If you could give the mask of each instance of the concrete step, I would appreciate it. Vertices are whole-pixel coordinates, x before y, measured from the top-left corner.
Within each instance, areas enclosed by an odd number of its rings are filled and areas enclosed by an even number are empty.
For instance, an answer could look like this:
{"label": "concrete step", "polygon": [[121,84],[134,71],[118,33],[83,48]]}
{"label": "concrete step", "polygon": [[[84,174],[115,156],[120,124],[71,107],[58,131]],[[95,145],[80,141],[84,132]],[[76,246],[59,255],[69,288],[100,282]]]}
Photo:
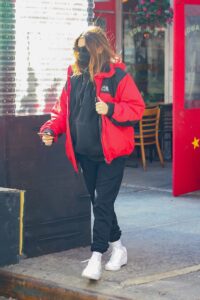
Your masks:
{"label": "concrete step", "polygon": [[58,299],[61,300],[107,300],[125,300],[129,298],[119,297],[103,294],[100,292],[95,292],[90,290],[74,288],[61,288],[54,282],[49,281],[41,279],[37,279],[32,277],[11,272],[4,270],[0,270],[0,295],[5,295],[5,297],[15,297],[13,298],[6,298],[2,297],[2,299],[17,300],[52,300]]}

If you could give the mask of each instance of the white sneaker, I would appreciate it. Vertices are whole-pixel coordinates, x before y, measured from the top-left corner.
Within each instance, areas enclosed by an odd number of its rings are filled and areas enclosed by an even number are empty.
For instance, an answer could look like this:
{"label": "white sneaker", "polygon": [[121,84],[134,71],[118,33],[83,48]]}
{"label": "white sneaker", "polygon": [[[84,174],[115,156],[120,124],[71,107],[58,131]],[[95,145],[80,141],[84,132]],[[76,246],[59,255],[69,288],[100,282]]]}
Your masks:
{"label": "white sneaker", "polygon": [[119,248],[115,247],[113,247],[113,248],[110,260],[109,260],[105,266],[105,270],[112,271],[116,271],[120,270],[122,266],[127,264],[127,251],[125,247],[123,246]]}
{"label": "white sneaker", "polygon": [[88,263],[88,264],[85,269],[84,269],[82,273],[82,277],[83,277],[94,280],[99,280],[101,276],[101,269],[102,271],[101,264],[101,260],[96,260],[98,259],[91,258]]}

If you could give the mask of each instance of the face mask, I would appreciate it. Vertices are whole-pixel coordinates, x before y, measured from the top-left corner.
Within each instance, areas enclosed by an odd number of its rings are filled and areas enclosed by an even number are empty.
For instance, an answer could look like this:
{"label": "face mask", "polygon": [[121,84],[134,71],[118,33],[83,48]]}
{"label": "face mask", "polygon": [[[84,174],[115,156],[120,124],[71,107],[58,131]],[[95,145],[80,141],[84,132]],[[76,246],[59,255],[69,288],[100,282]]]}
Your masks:
{"label": "face mask", "polygon": [[90,59],[90,54],[86,47],[78,47],[78,63],[80,67],[80,68],[84,69],[88,67]]}

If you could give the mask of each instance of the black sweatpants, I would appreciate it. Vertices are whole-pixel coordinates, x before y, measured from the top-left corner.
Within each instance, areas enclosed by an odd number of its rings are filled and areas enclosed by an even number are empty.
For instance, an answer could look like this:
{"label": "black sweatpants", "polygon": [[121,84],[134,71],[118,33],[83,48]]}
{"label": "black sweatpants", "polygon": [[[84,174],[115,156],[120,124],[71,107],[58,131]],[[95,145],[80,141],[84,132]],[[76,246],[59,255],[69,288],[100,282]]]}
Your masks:
{"label": "black sweatpants", "polygon": [[93,233],[93,241],[91,247],[91,251],[95,251],[103,253],[107,250],[109,245],[108,242],[113,242],[119,240],[121,235],[121,231],[118,224],[116,215],[114,209],[114,203],[119,191],[123,176],[126,158],[122,157],[117,158],[113,160],[111,164],[108,164],[103,161],[96,161],[88,159],[87,157],[82,155],[78,155],[78,160],[80,163],[87,188],[91,196],[91,200],[93,205],[94,220]]}

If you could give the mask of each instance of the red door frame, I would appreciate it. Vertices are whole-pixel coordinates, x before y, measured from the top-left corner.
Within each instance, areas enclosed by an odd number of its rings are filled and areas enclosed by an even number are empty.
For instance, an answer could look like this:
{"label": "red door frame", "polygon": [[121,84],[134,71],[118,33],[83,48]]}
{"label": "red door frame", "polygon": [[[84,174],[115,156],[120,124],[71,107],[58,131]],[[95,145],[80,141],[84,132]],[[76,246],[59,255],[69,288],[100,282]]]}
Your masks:
{"label": "red door frame", "polygon": [[[186,4],[200,5],[200,0],[188,0],[182,1],[178,0],[174,0],[174,70],[173,87],[174,91],[173,95],[174,99],[173,108],[173,194],[176,196],[200,189],[200,148],[198,145],[200,137],[200,108],[187,109],[184,107],[185,79],[185,14],[184,9]],[[193,144],[196,137],[197,141],[197,147],[195,148]]]}
{"label": "red door frame", "polygon": [[95,6],[94,10],[95,16],[96,19],[101,18],[105,19],[106,23],[106,32],[109,39],[114,49],[116,46],[116,1],[114,0],[108,0],[106,1],[95,2]]}

